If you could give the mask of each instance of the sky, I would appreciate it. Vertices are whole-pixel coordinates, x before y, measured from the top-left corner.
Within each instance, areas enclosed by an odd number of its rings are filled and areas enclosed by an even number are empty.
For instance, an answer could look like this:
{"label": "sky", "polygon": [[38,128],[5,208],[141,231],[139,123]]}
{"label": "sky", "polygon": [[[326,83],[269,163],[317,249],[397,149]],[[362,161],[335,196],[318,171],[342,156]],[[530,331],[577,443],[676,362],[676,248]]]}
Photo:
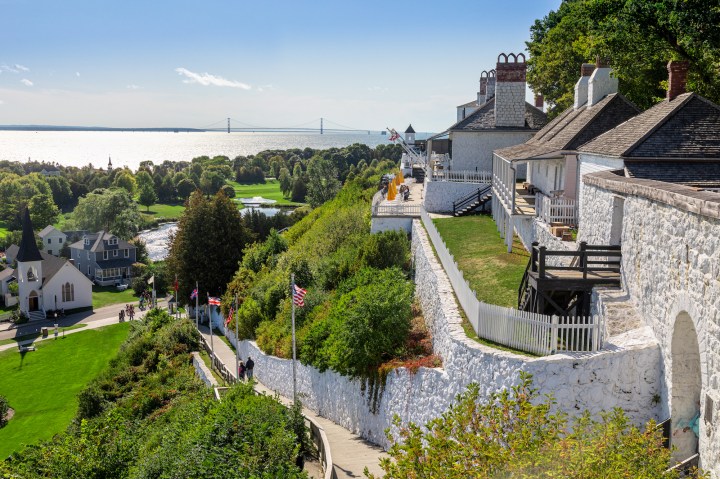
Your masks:
{"label": "sky", "polygon": [[404,129],[410,122],[418,132],[442,131],[455,122],[455,106],[475,99],[481,71],[494,68],[499,52],[524,52],[532,23],[560,5],[560,0],[532,0],[356,1],[296,0],[268,1],[205,1],[0,0],[0,125],[30,124],[123,127],[222,127],[230,116],[234,126],[318,126],[321,116],[329,126],[379,130],[387,126]]}

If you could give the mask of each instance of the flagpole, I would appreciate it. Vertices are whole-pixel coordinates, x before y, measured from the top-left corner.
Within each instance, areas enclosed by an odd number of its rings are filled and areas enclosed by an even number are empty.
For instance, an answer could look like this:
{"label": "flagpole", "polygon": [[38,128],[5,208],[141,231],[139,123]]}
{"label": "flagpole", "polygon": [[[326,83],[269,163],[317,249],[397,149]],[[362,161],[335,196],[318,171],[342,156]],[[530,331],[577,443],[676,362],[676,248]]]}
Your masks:
{"label": "flagpole", "polygon": [[196,292],[195,296],[196,302],[195,314],[196,324],[196,328],[199,332],[199,296],[198,283],[196,280],[196,287],[195,292]]}
{"label": "flagpole", "polygon": [[235,347],[236,351],[236,366],[235,370],[237,375],[238,381],[240,380],[239,373],[239,344],[238,325],[239,319],[238,308],[239,310],[238,303],[238,296],[236,292],[235,297],[235,333],[236,343]]}
{"label": "flagpole", "polygon": [[294,288],[294,273],[291,273],[291,292],[292,314],[292,365],[293,387],[293,402],[297,402],[296,385],[296,346],[295,323],[295,311]]}
{"label": "flagpole", "polygon": [[[208,304],[206,310],[207,312],[210,332],[210,336],[211,350],[212,356],[211,360],[214,361],[214,356],[213,335],[213,328],[209,300],[208,298]],[[208,297],[209,298],[209,294]]]}

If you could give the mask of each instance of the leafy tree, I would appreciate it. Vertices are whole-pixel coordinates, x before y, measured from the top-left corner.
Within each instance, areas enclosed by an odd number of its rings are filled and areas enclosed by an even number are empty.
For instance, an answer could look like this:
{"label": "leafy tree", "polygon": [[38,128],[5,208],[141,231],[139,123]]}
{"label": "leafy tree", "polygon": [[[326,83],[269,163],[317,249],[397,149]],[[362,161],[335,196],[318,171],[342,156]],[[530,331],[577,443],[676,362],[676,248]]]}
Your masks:
{"label": "leafy tree", "polygon": [[157,190],[157,195],[161,202],[169,203],[176,201],[176,189],[173,180],[172,176],[168,173],[163,179],[160,185]]}
{"label": "leafy tree", "polygon": [[149,207],[157,202],[158,198],[156,194],[152,184],[143,183],[139,191],[138,201],[141,205],[146,206],[148,213],[149,211]]}
{"label": "leafy tree", "polygon": [[136,247],[136,262],[148,264],[149,260],[149,256],[146,242],[140,237],[136,237],[128,241]]}
{"label": "leafy tree", "polygon": [[[671,451],[663,446],[662,431],[652,421],[642,430],[632,425],[620,409],[604,413],[599,420],[592,419],[587,412],[574,424],[570,432],[566,415],[552,413],[553,399],[539,397],[528,374],[521,373],[520,384],[491,395],[486,401],[482,398],[477,384],[471,384],[466,392],[458,396],[453,406],[439,417],[427,423],[424,428],[411,423],[403,426],[396,417],[395,424],[400,430],[398,437],[387,434],[393,444],[389,451],[390,457],[381,459],[381,466],[387,479],[423,477],[441,477],[449,479],[472,478],[566,478],[571,479],[680,478],[678,471],[667,472]],[[366,471],[366,477],[376,478]]]}
{"label": "leafy tree", "polygon": [[292,190],[292,179],[289,172],[288,168],[282,168],[279,173],[279,177],[278,177],[280,188],[284,196],[289,196]]}
{"label": "leafy tree", "polygon": [[137,188],[140,189],[144,186],[147,185],[154,188],[154,182],[152,176],[148,171],[144,169],[140,169],[135,176],[135,180],[137,185]]}
{"label": "leafy tree", "polygon": [[335,197],[341,186],[337,176],[337,169],[330,161],[316,155],[309,161],[308,170],[307,199],[312,207],[316,207]]}
{"label": "leafy tree", "polygon": [[224,194],[229,198],[234,198],[236,195],[235,190],[231,185],[225,184],[221,189]]}
{"label": "leafy tree", "polygon": [[202,173],[200,181],[200,188],[203,192],[205,194],[209,196],[213,195],[219,191],[225,183],[225,179],[223,177],[219,172],[207,170]]}
{"label": "leafy tree", "polygon": [[[47,197],[52,202],[52,191],[44,177],[35,172],[21,177],[12,173],[0,173],[0,209],[0,220],[5,221],[11,229],[20,229],[19,216],[32,202],[35,197],[43,196],[46,198],[38,198],[36,203],[48,206]],[[39,222],[43,222],[49,217],[56,216],[59,212],[57,208],[53,203],[52,211],[45,213],[31,210],[31,215],[39,214],[37,218]]]}
{"label": "leafy tree", "polygon": [[307,187],[304,175],[297,176],[299,177],[294,177],[291,196],[291,201],[301,203],[305,202],[307,194]]}
{"label": "leafy tree", "polygon": [[201,291],[208,292],[214,295],[219,295],[233,276],[242,257],[242,251],[250,239],[250,235],[244,227],[237,206],[221,192],[208,200],[199,192],[194,192],[188,201],[187,207],[179,221],[177,233],[170,239],[170,251],[167,261],[172,275],[177,274],[180,285],[180,297],[188,297],[196,281],[200,284]]}
{"label": "leafy tree", "polygon": [[197,190],[197,186],[190,178],[185,178],[180,181],[177,185],[177,192],[180,199],[185,200],[189,198],[193,191]]}
{"label": "leafy tree", "polygon": [[64,211],[69,211],[74,204],[73,191],[72,193],[70,182],[63,176],[49,176],[45,179],[51,190],[54,203]]}
{"label": "leafy tree", "polygon": [[112,186],[125,189],[132,197],[137,190],[137,186],[135,178],[132,173],[128,170],[123,170],[116,175]]}
{"label": "leafy tree", "polygon": [[34,228],[41,229],[56,222],[60,213],[51,196],[47,194],[39,194],[32,197],[28,206],[30,210],[31,218]]}
{"label": "leafy tree", "polygon": [[94,231],[103,230],[109,231],[124,239],[130,239],[136,235],[142,221],[136,204],[125,189],[102,189],[96,190],[81,199],[74,211],[73,218],[78,228]]}

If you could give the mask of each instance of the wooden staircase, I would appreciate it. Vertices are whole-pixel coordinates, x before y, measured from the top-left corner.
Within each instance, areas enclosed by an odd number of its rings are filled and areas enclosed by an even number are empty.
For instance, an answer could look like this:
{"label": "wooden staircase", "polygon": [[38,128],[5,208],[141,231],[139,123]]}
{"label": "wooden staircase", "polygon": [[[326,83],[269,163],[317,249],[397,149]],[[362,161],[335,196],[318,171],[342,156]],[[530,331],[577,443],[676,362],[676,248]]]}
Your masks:
{"label": "wooden staircase", "polygon": [[478,190],[465,197],[453,202],[453,216],[458,217],[476,213],[493,197],[491,191],[492,187],[489,183],[481,186]]}
{"label": "wooden staircase", "polygon": [[424,182],[425,174],[425,170],[423,167],[419,166],[414,166],[413,165],[411,174],[414,179],[415,179],[416,183],[422,183]]}
{"label": "wooden staircase", "polygon": [[[592,289],[596,286],[621,287],[620,271],[621,251],[620,246],[604,245],[591,245],[581,242],[578,251],[550,251],[533,242],[532,253],[518,290],[518,309],[548,315],[589,317],[590,311]],[[549,266],[546,261],[549,256],[565,258],[567,266]]]}

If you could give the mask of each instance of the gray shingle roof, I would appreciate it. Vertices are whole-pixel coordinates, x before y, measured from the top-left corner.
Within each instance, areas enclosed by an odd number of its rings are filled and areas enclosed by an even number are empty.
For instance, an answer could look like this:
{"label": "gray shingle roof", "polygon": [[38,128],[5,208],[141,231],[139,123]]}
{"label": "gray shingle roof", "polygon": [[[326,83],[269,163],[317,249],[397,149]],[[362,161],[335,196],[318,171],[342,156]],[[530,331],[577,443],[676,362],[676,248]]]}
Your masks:
{"label": "gray shingle roof", "polygon": [[105,241],[109,240],[117,237],[102,230],[93,234],[87,235],[87,237],[90,241],[90,245],[86,245],[83,239],[70,245],[70,248],[86,250],[94,252],[101,252],[107,250],[135,249],[136,247],[124,240],[118,238],[115,245],[106,244]]}
{"label": "gray shingle roof", "polygon": [[694,93],[685,93],[672,100],[664,100],[643,113],[633,118],[582,146],[579,150],[583,152],[600,154],[606,156],[629,158],[653,158],[686,159],[720,158],[720,107]]}
{"label": "gray shingle roof", "polygon": [[50,233],[54,231],[57,231],[58,233],[62,233],[51,225],[48,225],[39,232],[38,235],[39,237],[43,238]]}
{"label": "gray shingle roof", "polygon": [[466,117],[449,128],[448,131],[467,131],[504,130],[540,130],[547,121],[547,115],[539,109],[525,102],[525,125],[522,127],[497,127],[495,124],[495,96],[485,103],[477,110]]}
{"label": "gray shingle roof", "polygon": [[647,179],[703,188],[720,188],[720,161],[651,161],[645,160],[637,161],[627,160],[625,164],[625,176],[630,178]]}
{"label": "gray shingle roof", "polygon": [[591,108],[585,105],[577,109],[569,108],[555,118],[543,128],[532,138],[523,144],[497,150],[497,154],[507,160],[515,160],[539,157],[555,151],[570,150],[575,150],[585,143],[636,115],[639,111],[636,107],[620,94],[615,93],[607,96]]}

